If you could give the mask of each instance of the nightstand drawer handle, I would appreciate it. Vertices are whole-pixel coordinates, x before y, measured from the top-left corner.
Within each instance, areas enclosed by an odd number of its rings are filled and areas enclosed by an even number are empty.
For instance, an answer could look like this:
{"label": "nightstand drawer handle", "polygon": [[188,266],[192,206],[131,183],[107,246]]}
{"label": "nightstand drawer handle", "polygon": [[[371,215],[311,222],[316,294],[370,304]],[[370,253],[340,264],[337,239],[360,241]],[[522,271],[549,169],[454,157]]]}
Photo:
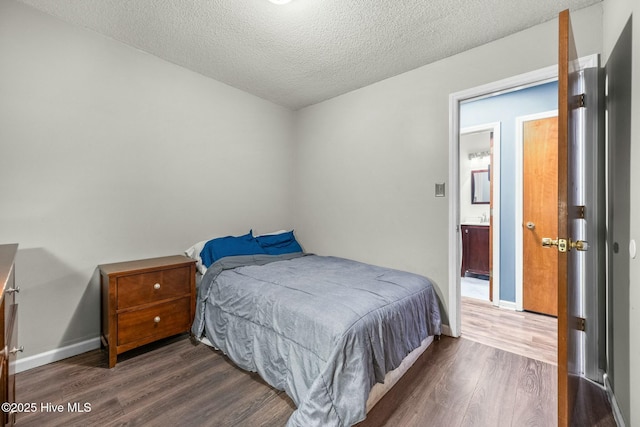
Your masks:
{"label": "nightstand drawer handle", "polygon": [[158,283],[157,282],[154,286],[155,291],[156,290],[160,289],[161,285]]}
{"label": "nightstand drawer handle", "polygon": [[155,324],[156,323],[159,323],[161,319],[160,320],[160,316],[156,316],[154,319]]}

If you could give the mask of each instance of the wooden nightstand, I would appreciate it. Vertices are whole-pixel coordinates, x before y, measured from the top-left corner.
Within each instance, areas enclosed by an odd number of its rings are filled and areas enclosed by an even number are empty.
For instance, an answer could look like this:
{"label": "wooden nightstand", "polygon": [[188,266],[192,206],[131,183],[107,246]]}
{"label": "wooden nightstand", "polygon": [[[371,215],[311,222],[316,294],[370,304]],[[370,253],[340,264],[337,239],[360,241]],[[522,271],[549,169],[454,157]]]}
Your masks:
{"label": "wooden nightstand", "polygon": [[172,256],[100,265],[102,310],[101,317],[102,343],[108,349],[110,369],[115,366],[119,354],[160,339],[189,331],[195,314],[195,261],[184,256]]}

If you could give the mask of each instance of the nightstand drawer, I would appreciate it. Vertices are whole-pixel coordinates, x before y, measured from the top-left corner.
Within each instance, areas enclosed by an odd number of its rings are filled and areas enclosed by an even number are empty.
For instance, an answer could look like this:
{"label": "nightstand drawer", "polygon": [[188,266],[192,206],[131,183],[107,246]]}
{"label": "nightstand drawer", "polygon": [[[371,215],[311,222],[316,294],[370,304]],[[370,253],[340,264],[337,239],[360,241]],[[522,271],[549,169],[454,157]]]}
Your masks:
{"label": "nightstand drawer", "polygon": [[190,293],[190,278],[191,270],[189,266],[178,268],[156,271],[125,276],[118,278],[117,297],[117,308],[122,309],[184,295]]}
{"label": "nightstand drawer", "polygon": [[165,337],[183,332],[189,329],[191,321],[191,301],[189,297],[184,298],[160,304],[143,309],[118,314],[118,344],[119,346],[138,341],[154,340],[157,337]]}

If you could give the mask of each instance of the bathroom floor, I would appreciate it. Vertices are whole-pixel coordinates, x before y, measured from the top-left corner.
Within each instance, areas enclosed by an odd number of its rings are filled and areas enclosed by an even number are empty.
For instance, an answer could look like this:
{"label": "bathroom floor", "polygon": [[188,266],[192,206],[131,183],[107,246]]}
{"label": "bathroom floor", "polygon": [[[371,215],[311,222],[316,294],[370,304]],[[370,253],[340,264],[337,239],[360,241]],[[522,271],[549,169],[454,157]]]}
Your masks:
{"label": "bathroom floor", "polygon": [[468,276],[466,277],[461,277],[461,296],[473,298],[486,301],[489,301],[489,279],[480,278],[484,276]]}

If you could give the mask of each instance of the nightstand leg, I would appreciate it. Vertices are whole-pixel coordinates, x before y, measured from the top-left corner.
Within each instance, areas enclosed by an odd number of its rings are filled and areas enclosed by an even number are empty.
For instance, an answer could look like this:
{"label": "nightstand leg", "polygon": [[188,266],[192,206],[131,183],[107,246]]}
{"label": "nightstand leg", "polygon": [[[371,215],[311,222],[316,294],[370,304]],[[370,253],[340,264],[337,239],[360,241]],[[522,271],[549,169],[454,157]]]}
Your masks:
{"label": "nightstand leg", "polygon": [[117,360],[117,353],[114,351],[109,350],[108,355],[109,353],[109,368],[113,368],[116,364]]}

